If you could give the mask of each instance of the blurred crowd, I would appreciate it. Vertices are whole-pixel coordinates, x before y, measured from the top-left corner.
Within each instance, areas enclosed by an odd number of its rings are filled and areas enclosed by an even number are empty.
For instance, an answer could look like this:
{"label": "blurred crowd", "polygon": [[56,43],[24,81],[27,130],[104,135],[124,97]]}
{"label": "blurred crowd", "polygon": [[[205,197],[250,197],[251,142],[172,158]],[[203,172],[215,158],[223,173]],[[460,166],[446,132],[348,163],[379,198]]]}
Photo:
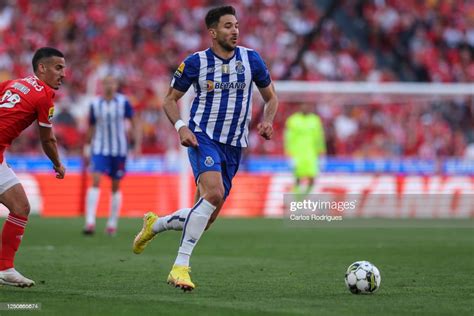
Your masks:
{"label": "blurred crowd", "polygon": [[[321,102],[313,108],[321,118],[325,128],[328,155],[335,155],[343,157],[374,158],[408,157],[426,159],[436,159],[452,157],[462,157],[474,159],[474,142],[469,143],[469,139],[474,140],[473,99],[469,100],[471,107],[466,106],[465,100],[440,100],[431,102],[407,100],[384,103],[371,102],[361,105],[351,105],[347,103],[340,105]],[[251,152],[255,154],[280,154],[283,150],[283,143],[285,119],[299,108],[299,103],[285,103],[275,121],[276,134],[273,140],[265,141],[253,133],[251,141]]]}
{"label": "blurred crowd", "polygon": [[[152,0],[50,1],[0,0],[0,80],[31,74],[31,54],[40,46],[54,46],[65,52],[68,69],[66,83],[60,90],[57,101],[56,132],[67,153],[80,154],[82,136],[86,129],[87,100],[97,92],[98,78],[110,72],[122,78],[122,91],[129,96],[142,126],[142,152],[162,154],[178,146],[172,129],[161,108],[163,97],[175,68],[190,53],[207,48],[210,44],[203,20],[209,6],[220,5],[220,1],[190,0],[160,1]],[[241,33],[240,44],[257,50],[264,58],[274,79],[324,81],[378,81],[474,82],[474,2],[466,0],[423,0],[409,1],[395,0],[341,1],[329,17],[325,17],[324,5],[332,1],[294,0],[243,0],[232,3],[237,9]],[[474,143],[473,98],[438,102],[353,105],[349,103],[327,106],[319,103],[317,110],[323,118],[327,132],[329,154],[344,156],[378,157],[400,156],[439,157],[463,155],[469,143]],[[284,121],[295,109],[295,104],[283,102],[275,123],[276,139],[263,145],[253,133],[250,152],[256,154],[283,154],[281,143]],[[30,136],[19,139],[11,149],[15,152],[33,152],[38,151],[33,132],[29,130]],[[257,118],[260,110],[257,104],[253,109]]]}

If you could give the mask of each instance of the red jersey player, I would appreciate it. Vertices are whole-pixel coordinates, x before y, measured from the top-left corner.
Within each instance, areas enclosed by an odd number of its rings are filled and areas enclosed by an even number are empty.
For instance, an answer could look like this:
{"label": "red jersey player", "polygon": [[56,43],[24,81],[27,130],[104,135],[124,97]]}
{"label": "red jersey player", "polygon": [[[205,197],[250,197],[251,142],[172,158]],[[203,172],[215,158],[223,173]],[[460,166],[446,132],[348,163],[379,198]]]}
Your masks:
{"label": "red jersey player", "polygon": [[52,131],[51,119],[54,111],[53,99],[55,95],[53,89],[57,90],[61,84],[65,74],[65,63],[64,54],[53,48],[46,47],[36,50],[32,60],[33,68],[35,75],[26,78],[6,81],[0,84],[0,203],[4,204],[9,210],[9,214],[4,224],[1,237],[0,252],[0,284],[23,287],[34,286],[35,282],[23,276],[14,269],[14,258],[21,241],[28,218],[30,207],[25,191],[15,174],[7,165],[4,158],[4,151],[19,134],[36,120],[38,121],[39,134],[42,146],[45,153],[51,161],[56,174],[56,178],[63,179],[65,174],[65,169],[60,160],[56,144],[56,139]]}

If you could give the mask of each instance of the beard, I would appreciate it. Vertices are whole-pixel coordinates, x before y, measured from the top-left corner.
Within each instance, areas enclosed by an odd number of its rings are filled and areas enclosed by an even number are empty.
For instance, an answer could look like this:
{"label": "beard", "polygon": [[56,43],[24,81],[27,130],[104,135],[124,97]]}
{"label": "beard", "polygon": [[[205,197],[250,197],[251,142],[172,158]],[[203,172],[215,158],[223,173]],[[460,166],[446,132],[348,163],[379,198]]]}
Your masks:
{"label": "beard", "polygon": [[233,44],[228,43],[223,40],[219,40],[217,41],[220,46],[225,50],[229,52],[234,51],[235,47],[235,46],[231,45]]}

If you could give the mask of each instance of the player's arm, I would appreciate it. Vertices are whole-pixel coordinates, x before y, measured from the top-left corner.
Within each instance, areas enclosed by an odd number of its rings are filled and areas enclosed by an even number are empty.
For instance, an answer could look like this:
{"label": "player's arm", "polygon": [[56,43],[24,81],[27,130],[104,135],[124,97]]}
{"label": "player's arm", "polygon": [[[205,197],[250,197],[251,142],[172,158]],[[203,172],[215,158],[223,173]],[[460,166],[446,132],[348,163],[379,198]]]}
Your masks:
{"label": "player's arm", "polygon": [[92,140],[93,135],[95,134],[96,128],[95,124],[90,124],[86,134],[85,143],[86,144],[90,145]]}
{"label": "player's arm", "polygon": [[166,114],[171,123],[175,126],[179,135],[181,145],[187,147],[191,146],[194,147],[198,146],[197,140],[194,134],[186,125],[180,118],[179,110],[177,101],[186,93],[170,87],[164,101],[164,105],[163,106]]}
{"label": "player's arm", "polygon": [[[130,145],[130,148],[135,155],[140,153],[141,149],[141,132],[138,117],[133,109],[133,107],[129,101],[130,100],[125,100],[125,119],[130,123],[129,127],[131,127],[127,131],[127,139]],[[92,116],[92,112],[90,121],[92,122]]]}
{"label": "player's arm", "polygon": [[263,119],[257,126],[258,132],[261,136],[267,140],[271,139],[273,135],[273,122],[278,106],[278,101],[273,83],[272,83],[268,69],[259,54],[254,51],[249,51],[249,61],[251,66],[252,78],[259,90],[265,103]]}
{"label": "player's arm", "polygon": [[258,133],[267,140],[271,139],[273,135],[273,121],[277,111],[278,107],[278,100],[273,83],[271,83],[267,86],[259,89],[261,95],[265,103],[263,118],[262,122],[258,124],[257,129],[258,127]]}
{"label": "player's arm", "polygon": [[194,134],[181,119],[177,101],[182,97],[192,84],[198,80],[199,74],[199,67],[200,59],[198,54],[194,54],[187,57],[184,62],[181,63],[173,75],[171,86],[165,98],[164,105],[164,109],[167,116],[171,123],[173,124],[179,135],[181,145],[188,147],[190,146],[195,147],[199,145]]}
{"label": "player's arm", "polygon": [[62,164],[59,157],[57,146],[57,142],[56,138],[53,133],[51,120],[54,114],[54,106],[52,102],[52,97],[47,95],[42,96],[44,97],[38,99],[35,104],[37,109],[37,118],[39,131],[39,135],[41,143],[43,150],[47,156],[51,161],[53,163],[53,167],[56,173],[56,178],[63,179],[65,175],[65,168]]}
{"label": "player's arm", "polygon": [[136,154],[140,154],[141,150],[141,134],[140,125],[138,122],[137,116],[133,114],[133,116],[130,120],[131,136],[132,134],[134,149],[134,153]]}
{"label": "player's arm", "polygon": [[93,135],[95,134],[96,128],[95,124],[89,124],[85,137],[85,140],[83,150],[83,155],[85,159],[89,159],[89,158],[91,154],[91,143]]}
{"label": "player's arm", "polygon": [[51,161],[53,163],[53,167],[56,173],[56,178],[63,179],[65,175],[65,168],[62,164],[60,160],[58,151],[57,146],[57,142],[56,138],[53,133],[51,127],[44,127],[39,125],[39,134],[42,147],[44,151],[47,156]]}
{"label": "player's arm", "polygon": [[94,133],[95,135],[96,127],[96,120],[93,109],[92,103],[89,107],[89,125],[86,133],[85,138],[83,149],[83,158],[85,159],[85,163],[88,164],[91,153],[91,144]]}

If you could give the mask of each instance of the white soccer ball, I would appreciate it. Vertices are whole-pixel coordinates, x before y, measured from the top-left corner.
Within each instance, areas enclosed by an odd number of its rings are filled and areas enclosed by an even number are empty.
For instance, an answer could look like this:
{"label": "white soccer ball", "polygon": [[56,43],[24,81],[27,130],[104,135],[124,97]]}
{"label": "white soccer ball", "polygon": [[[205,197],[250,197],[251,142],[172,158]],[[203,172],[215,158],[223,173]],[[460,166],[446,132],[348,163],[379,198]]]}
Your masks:
{"label": "white soccer ball", "polygon": [[377,267],[371,263],[367,261],[356,261],[349,266],[346,272],[345,277],[345,282],[348,289],[354,294],[369,294],[374,292],[378,290],[380,286],[381,282],[381,276],[379,271]]}

